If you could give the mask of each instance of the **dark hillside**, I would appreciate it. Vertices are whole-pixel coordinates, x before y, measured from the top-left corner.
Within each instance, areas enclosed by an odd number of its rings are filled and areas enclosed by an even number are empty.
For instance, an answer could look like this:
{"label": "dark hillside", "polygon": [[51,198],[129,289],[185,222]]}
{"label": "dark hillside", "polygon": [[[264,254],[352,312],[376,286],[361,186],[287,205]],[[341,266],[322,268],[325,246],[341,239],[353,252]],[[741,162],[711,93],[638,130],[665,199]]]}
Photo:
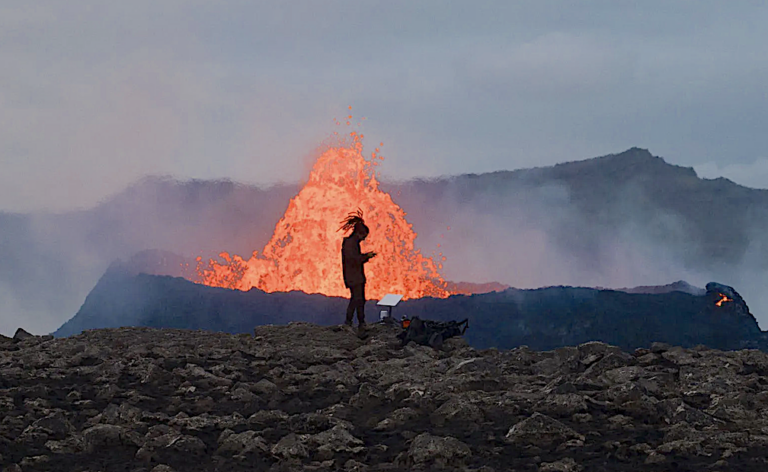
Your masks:
{"label": "dark hillside", "polygon": [[[768,348],[765,337],[743,299],[730,287],[710,284],[706,293],[699,296],[677,291],[654,294],[632,294],[618,291],[568,287],[552,287],[533,290],[510,289],[500,292],[467,296],[459,295],[444,299],[428,298],[401,302],[394,314],[443,321],[469,319],[470,328],[465,337],[473,347],[507,349],[523,345],[536,349],[550,349],[593,341],[602,341],[628,349],[647,347],[656,341],[687,347],[702,345],[721,349]],[[88,329],[138,326],[162,328],[199,329],[245,334],[254,326],[302,321],[325,325],[336,325],[342,323],[347,300],[297,292],[268,294],[255,289],[246,292],[202,286],[183,279],[164,276],[134,275],[116,265],[102,277],[77,314],[56,331],[56,336],[69,336]],[[369,302],[366,309],[369,321],[376,320],[378,312],[374,302]],[[725,293],[732,301],[715,306]]]}

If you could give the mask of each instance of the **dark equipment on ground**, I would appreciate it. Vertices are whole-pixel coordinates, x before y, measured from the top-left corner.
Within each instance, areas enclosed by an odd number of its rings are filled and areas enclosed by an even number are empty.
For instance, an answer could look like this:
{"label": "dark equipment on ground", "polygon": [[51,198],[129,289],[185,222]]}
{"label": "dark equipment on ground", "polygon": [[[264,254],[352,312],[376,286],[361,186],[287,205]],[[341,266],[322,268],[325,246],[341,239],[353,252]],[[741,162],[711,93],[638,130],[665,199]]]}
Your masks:
{"label": "dark equipment on ground", "polygon": [[460,336],[464,334],[468,327],[468,318],[461,321],[453,321],[441,322],[429,320],[423,320],[417,317],[410,319],[403,319],[401,325],[403,330],[398,336],[404,346],[412,341],[422,345],[427,345],[437,349],[441,348],[444,340],[448,339],[455,336]]}

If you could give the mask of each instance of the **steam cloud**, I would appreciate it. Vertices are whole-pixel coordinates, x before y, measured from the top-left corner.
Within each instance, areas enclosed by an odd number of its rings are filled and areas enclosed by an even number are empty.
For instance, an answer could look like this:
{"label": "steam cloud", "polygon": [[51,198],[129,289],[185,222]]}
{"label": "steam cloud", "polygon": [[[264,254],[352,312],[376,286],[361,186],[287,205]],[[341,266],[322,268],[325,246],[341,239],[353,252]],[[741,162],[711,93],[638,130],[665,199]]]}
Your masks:
{"label": "steam cloud", "polygon": [[[419,235],[416,242],[424,254],[442,252],[448,257],[443,274],[447,280],[482,283],[494,281],[520,288],[567,285],[615,288],[667,284],[681,279],[702,288],[710,280],[734,286],[743,295],[761,325],[768,323],[768,296],[764,292],[768,251],[763,218],[747,218],[742,227],[723,227],[724,254],[705,257],[711,249],[700,229],[678,213],[658,208],[636,184],[623,185],[610,201],[589,204],[569,186],[538,178],[536,170],[519,173],[464,176],[429,181],[389,182],[381,185],[407,213],[407,218]],[[52,332],[75,313],[92,287],[114,259],[127,259],[141,250],[156,248],[188,257],[212,257],[221,250],[245,255],[264,246],[292,196],[299,190],[297,186],[278,186],[265,189],[226,182],[196,181],[181,183],[165,179],[148,179],[90,210],[56,215],[0,215],[0,332],[9,335],[19,326],[37,333]],[[157,273],[181,274],[173,267],[159,267]],[[717,206],[697,210],[716,217]]]}
{"label": "steam cloud", "polygon": [[[570,203],[567,187],[550,185],[532,189],[523,200],[501,195],[486,195],[476,201],[462,201],[459,195],[448,196],[432,209],[436,214],[449,215],[446,223],[452,229],[429,233],[420,232],[419,242],[425,249],[440,244],[448,258],[444,275],[448,280],[495,281],[519,288],[535,288],[544,286],[565,285],[619,288],[647,285],[662,285],[683,279],[701,287],[708,282],[708,275],[685,267],[683,248],[670,245],[668,234],[681,232],[681,225],[675,216],[658,214],[651,217],[652,227],[645,221],[625,221],[619,227],[592,226],[592,221]],[[639,204],[632,208],[629,197],[622,207],[626,215],[639,215]]]}
{"label": "steam cloud", "polygon": [[[0,302],[0,333],[10,335],[20,326],[31,332],[42,334],[51,332],[76,313],[86,296],[112,262],[118,259],[125,261],[140,251],[158,249],[192,257],[199,255],[210,257],[223,249],[248,253],[268,241],[274,226],[296,190],[294,186],[276,186],[265,190],[255,187],[238,185],[227,181],[192,181],[182,184],[168,179],[153,178],[144,180],[92,209],[60,214],[13,215],[0,213]],[[182,268],[168,267],[157,270],[179,276]]]}

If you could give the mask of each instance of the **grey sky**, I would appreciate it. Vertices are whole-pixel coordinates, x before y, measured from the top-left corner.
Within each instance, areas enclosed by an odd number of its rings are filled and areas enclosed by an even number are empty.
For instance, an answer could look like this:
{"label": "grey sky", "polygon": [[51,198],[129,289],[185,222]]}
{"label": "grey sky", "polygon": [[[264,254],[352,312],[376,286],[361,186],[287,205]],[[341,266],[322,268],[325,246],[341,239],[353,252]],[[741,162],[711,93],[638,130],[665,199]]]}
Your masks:
{"label": "grey sky", "polygon": [[384,177],[401,178],[541,166],[643,147],[673,163],[696,167],[704,177],[723,175],[745,185],[768,188],[768,42],[768,9],[763,2],[649,1],[516,2],[504,1],[180,1],[0,1],[0,211],[61,210],[89,206],[147,174],[168,174],[183,178],[225,178],[256,183],[303,180],[314,150],[334,129],[333,119],[344,117],[350,104],[370,149],[383,140]]}

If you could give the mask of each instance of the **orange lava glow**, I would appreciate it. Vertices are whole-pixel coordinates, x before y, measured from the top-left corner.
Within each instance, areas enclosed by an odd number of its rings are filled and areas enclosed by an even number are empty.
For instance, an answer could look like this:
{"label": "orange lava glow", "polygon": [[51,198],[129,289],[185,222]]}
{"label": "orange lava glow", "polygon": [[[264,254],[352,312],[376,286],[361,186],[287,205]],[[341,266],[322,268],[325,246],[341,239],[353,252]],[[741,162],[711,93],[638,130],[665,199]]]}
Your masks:
{"label": "orange lava glow", "polygon": [[390,195],[380,190],[374,169],[382,160],[378,147],[369,160],[363,157],[362,135],[352,131],[347,140],[323,152],[315,163],[307,183],[291,201],[282,219],[277,223],[272,237],[261,253],[256,252],[248,259],[226,253],[220,254],[221,260],[210,260],[206,265],[199,259],[198,274],[203,284],[247,291],[253,287],[268,292],[284,292],[297,290],[309,293],[348,297],[349,293],[343,283],[341,261],[341,245],[344,234],[338,231],[341,221],[351,212],[362,209],[370,234],[362,244],[362,252],[375,251],[378,255],[365,265],[367,281],[366,294],[369,299],[379,299],[388,293],[403,294],[405,298],[418,298],[428,296],[444,298],[451,294],[439,273],[444,256],[438,262],[421,254],[413,245],[417,235],[405,218],[406,214],[392,199]]}
{"label": "orange lava glow", "polygon": [[716,306],[721,307],[723,303],[733,301],[732,299],[721,293],[719,294],[722,298],[718,301],[716,302]]}

